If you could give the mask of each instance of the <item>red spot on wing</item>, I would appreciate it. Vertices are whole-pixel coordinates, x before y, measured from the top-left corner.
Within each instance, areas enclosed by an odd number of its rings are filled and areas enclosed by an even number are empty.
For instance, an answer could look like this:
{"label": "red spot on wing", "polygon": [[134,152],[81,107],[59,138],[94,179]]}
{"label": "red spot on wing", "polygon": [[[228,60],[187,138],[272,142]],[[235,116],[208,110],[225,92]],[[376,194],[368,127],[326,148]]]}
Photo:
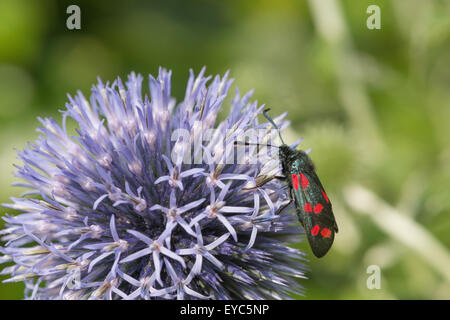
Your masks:
{"label": "red spot on wing", "polygon": [[298,175],[296,174],[292,174],[292,179],[293,185],[296,191],[297,190],[299,189],[299,184]]}
{"label": "red spot on wing", "polygon": [[318,232],[319,234],[320,227],[317,225],[315,225],[311,230],[311,235],[313,236],[317,236]]}
{"label": "red spot on wing", "polygon": [[321,235],[326,238],[329,238],[331,235],[331,230],[327,228],[323,228],[321,232]]}
{"label": "red spot on wing", "polygon": [[327,203],[329,203],[329,200],[326,194],[322,189],[321,191]]}
{"label": "red spot on wing", "polygon": [[315,205],[314,208],[314,213],[317,214],[321,212],[323,208],[323,205],[319,203],[320,204]]}
{"label": "red spot on wing", "polygon": [[305,203],[303,207],[303,209],[306,213],[310,213],[312,211],[312,207],[310,203]]}
{"label": "red spot on wing", "polygon": [[309,182],[307,178],[301,173],[300,174],[300,182],[303,189],[307,188],[307,187],[309,184]]}

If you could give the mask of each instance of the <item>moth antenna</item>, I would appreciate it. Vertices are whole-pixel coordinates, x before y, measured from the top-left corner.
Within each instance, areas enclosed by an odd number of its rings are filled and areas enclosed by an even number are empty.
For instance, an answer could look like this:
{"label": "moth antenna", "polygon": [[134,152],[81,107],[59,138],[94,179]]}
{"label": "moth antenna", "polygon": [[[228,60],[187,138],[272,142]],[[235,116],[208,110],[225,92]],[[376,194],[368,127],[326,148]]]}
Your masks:
{"label": "moth antenna", "polygon": [[263,146],[279,148],[279,146],[275,146],[270,144],[263,144],[253,143],[238,141],[234,141],[234,145],[239,145],[237,144],[243,145],[250,146],[248,145]]}
{"label": "moth antenna", "polygon": [[266,113],[271,110],[268,108],[263,111],[263,114],[267,120],[271,123],[278,132],[278,134],[282,143],[285,144],[285,143],[281,135],[281,133],[278,127],[271,117]]}

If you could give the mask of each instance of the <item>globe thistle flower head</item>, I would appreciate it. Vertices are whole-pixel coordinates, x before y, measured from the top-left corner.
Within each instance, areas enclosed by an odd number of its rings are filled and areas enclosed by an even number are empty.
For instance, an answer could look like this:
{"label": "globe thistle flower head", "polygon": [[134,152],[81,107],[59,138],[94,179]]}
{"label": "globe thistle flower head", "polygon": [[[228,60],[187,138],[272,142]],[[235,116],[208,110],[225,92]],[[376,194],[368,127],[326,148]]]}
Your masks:
{"label": "globe thistle flower head", "polygon": [[[69,96],[60,125],[52,119],[41,119],[40,138],[18,154],[22,164],[15,175],[22,180],[18,185],[29,189],[23,196],[4,206],[20,211],[18,215],[5,215],[6,228],[0,232],[5,243],[0,249],[0,263],[10,263],[1,273],[10,277],[4,282],[24,282],[26,299],[282,299],[302,291],[295,277],[303,277],[302,253],[287,246],[288,242],[298,241],[300,230],[291,211],[280,210],[288,201],[287,188],[271,177],[279,171],[279,160],[265,149],[244,145],[245,156],[236,158],[236,139],[261,129],[265,139],[275,139],[276,133],[269,124],[257,122],[263,106],[249,102],[251,92],[241,97],[237,88],[228,116],[218,124],[217,119],[232,82],[227,76],[204,77],[204,68],[196,78],[191,70],[183,102],[177,103],[171,95],[171,73],[161,68],[158,77],[149,76],[149,94],[142,94],[143,77],[132,73],[125,84],[119,78],[111,84],[100,81],[93,88],[89,100],[80,92],[74,97]],[[76,124],[76,134],[69,134],[68,120]],[[288,124],[279,117],[275,119],[282,129]]]}

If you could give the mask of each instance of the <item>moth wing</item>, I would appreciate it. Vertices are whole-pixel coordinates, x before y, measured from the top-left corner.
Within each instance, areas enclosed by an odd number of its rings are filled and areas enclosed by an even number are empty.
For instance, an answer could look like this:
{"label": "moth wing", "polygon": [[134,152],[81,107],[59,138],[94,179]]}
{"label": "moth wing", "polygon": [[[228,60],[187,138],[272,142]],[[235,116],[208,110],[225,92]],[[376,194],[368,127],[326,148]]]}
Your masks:
{"label": "moth wing", "polygon": [[333,243],[335,234],[338,230],[337,225],[332,210],[332,206],[317,176],[314,172],[300,172],[292,175],[291,179],[297,207],[297,213],[307,235],[308,241],[315,256],[319,258],[325,255],[331,247]]}
{"label": "moth wing", "polygon": [[334,229],[335,233],[338,233],[338,228],[334,214],[332,209],[332,205],[327,195],[325,190],[320,181],[316,173],[314,171],[312,172],[306,172],[304,173],[306,177],[310,180],[313,185],[319,188],[320,193],[319,202],[323,204],[326,208],[326,213],[325,217],[330,219],[334,222],[332,228]]}

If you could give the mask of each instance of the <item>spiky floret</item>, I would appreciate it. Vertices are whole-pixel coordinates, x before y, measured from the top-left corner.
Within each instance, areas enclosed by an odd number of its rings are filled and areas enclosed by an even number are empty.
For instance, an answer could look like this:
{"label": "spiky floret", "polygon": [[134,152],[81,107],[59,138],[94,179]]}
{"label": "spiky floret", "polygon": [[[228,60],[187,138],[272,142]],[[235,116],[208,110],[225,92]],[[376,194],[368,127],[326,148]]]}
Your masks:
{"label": "spiky floret", "polygon": [[[0,232],[6,244],[0,248],[0,262],[11,264],[1,272],[11,276],[6,281],[24,281],[26,298],[39,299],[205,299],[262,299],[285,298],[302,290],[295,277],[303,277],[302,253],[285,245],[298,237],[299,227],[293,225],[295,218],[290,212],[275,213],[287,199],[287,192],[276,180],[259,186],[258,179],[279,170],[279,161],[266,158],[265,165],[245,164],[223,164],[229,150],[221,142],[253,128],[270,128],[269,123],[259,124],[257,117],[263,108],[249,101],[251,92],[241,97],[238,90],[231,102],[231,111],[224,121],[216,124],[216,119],[232,81],[226,77],[204,78],[204,68],[196,78],[191,70],[183,102],[177,104],[171,96],[171,72],[160,68],[158,78],[149,77],[149,95],[142,96],[142,76],[131,73],[125,86],[119,78],[111,84],[99,82],[93,89],[89,100],[80,92],[67,103],[61,127],[52,118],[41,119],[40,138],[18,154],[24,165],[18,166],[17,176],[23,181],[17,184],[30,190],[22,198],[12,198],[12,203],[5,206],[22,212],[16,215],[5,215],[6,228]],[[200,151],[193,145],[207,129],[216,129],[211,139],[201,143]],[[191,133],[189,141],[172,138],[176,129],[184,129]],[[66,125],[70,120],[76,125],[76,133],[71,135]],[[248,157],[268,157],[260,150],[253,150]],[[276,119],[282,127],[288,124],[280,118]],[[206,155],[197,162],[199,152]],[[269,137],[277,133],[268,130]]]}

